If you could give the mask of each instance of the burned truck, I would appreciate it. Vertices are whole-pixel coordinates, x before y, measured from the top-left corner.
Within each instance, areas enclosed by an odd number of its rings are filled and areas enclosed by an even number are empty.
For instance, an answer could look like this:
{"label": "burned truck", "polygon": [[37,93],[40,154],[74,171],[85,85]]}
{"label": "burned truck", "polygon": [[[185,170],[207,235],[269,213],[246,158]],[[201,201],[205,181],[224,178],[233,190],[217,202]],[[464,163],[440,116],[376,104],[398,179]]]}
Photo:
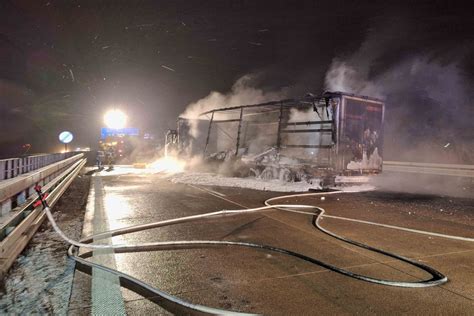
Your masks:
{"label": "burned truck", "polygon": [[[279,179],[289,181],[307,181],[313,178],[333,179],[338,175],[362,175],[378,173],[382,171],[384,102],[378,99],[340,92],[326,92],[319,96],[309,95],[299,99],[288,99],[257,104],[220,108],[202,113],[198,120],[178,119],[178,132],[181,149],[189,154],[202,154],[208,162],[227,164],[234,175],[247,176],[251,175],[265,179]],[[199,137],[190,137],[190,129],[202,130]]]}

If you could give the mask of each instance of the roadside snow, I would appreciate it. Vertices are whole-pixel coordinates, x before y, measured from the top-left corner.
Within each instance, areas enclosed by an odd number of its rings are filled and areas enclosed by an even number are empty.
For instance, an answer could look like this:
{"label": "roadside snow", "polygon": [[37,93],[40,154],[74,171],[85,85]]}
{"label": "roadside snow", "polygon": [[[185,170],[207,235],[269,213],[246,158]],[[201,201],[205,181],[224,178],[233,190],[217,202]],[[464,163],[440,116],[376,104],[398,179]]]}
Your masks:
{"label": "roadside snow", "polygon": [[5,280],[5,288],[0,301],[0,313],[5,315],[46,314],[66,315],[72,279],[74,272],[74,262],[68,259],[65,253],[67,248],[63,241],[52,231],[46,230],[36,234],[33,241],[28,250],[18,257],[14,267],[10,272]]}
{"label": "roadside snow", "polygon": [[[73,279],[75,263],[67,257],[67,250],[68,244],[55,232],[47,220],[41,227],[30,242],[28,246],[18,258],[8,273],[0,284],[0,315],[67,315],[69,298]],[[82,231],[83,211],[89,188],[89,176],[78,176],[58,202],[53,209],[53,215],[66,235],[73,239],[79,239]]]}

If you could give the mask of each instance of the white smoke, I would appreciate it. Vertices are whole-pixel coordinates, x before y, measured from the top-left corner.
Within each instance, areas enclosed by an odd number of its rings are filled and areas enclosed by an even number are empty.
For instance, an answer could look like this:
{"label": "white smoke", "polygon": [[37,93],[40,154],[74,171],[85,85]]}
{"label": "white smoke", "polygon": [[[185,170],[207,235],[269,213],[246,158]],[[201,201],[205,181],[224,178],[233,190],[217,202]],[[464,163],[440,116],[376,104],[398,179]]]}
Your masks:
{"label": "white smoke", "polygon": [[362,69],[357,66],[357,60],[343,61],[339,59],[334,59],[326,75],[325,82],[327,90],[334,91],[340,91],[381,98],[385,98],[390,95],[416,90],[429,98],[438,102],[445,103],[461,102],[466,100],[461,100],[466,94],[467,86],[464,85],[463,74],[457,63],[442,64],[441,62],[433,61],[427,56],[416,56],[393,65],[384,72],[369,78],[370,68]]}
{"label": "white smoke", "polygon": [[368,72],[363,69],[358,69],[349,63],[338,59],[334,59],[326,75],[325,81],[327,90],[332,91],[338,91],[359,94],[365,94],[370,96],[379,98],[384,97],[384,92],[382,88],[368,79]]}
{"label": "white smoke", "polygon": [[[385,132],[385,157],[390,159],[455,163],[471,163],[473,158],[465,158],[474,151],[472,138],[467,131],[474,128],[469,118],[474,115],[474,108],[471,101],[474,96],[472,84],[466,74],[466,70],[463,65],[466,56],[470,55],[467,47],[455,47],[447,52],[442,45],[427,47],[421,46],[414,47],[404,43],[400,34],[411,34],[411,41],[422,43],[427,42],[423,32],[419,32],[418,25],[406,20],[399,21],[394,19],[371,28],[359,48],[347,56],[334,58],[325,77],[325,89],[332,91],[339,91],[386,99]],[[452,144],[447,148],[442,146],[448,143]]]}
{"label": "white smoke", "polygon": [[[464,70],[461,65],[463,58],[469,52],[468,48],[454,47],[447,53],[440,42],[441,49],[433,45],[430,49],[420,44],[427,42],[426,33],[420,29],[420,25],[407,18],[402,19],[396,16],[384,19],[381,23],[373,25],[367,32],[365,39],[361,43],[358,49],[347,56],[334,58],[325,77],[325,89],[333,91],[340,91],[382,98],[405,94],[404,99],[411,92],[422,94],[436,102],[453,104],[465,102],[471,88],[464,75]],[[409,34],[411,42],[405,42],[402,34]],[[419,42],[420,46],[410,46],[414,42]],[[407,100],[407,105],[416,106],[415,104],[408,104],[413,100]]]}
{"label": "white smoke", "polygon": [[[326,74],[325,81],[325,89],[333,91],[340,91],[386,99],[384,159],[423,162],[462,163],[473,163],[474,138],[468,136],[474,128],[471,119],[474,114],[472,103],[473,92],[472,85],[466,76],[462,64],[463,51],[450,55],[426,49],[398,51],[398,41],[394,40],[401,31],[387,25],[377,30],[371,29],[366,39],[354,53],[344,58],[334,58]],[[428,177],[400,175],[386,173],[376,179],[378,186],[385,190],[446,194],[462,194],[470,186],[456,178]],[[394,61],[393,56],[404,56]],[[406,34],[412,33],[406,30]]]}
{"label": "white smoke", "polygon": [[199,116],[204,112],[220,108],[230,107],[234,106],[256,104],[276,100],[286,97],[287,92],[283,89],[282,91],[266,91],[254,87],[254,81],[257,75],[248,74],[243,76],[236,81],[229,92],[225,94],[214,91],[207,96],[191,104],[186,108],[185,112],[180,115],[184,118],[190,119],[190,135],[196,138],[200,135],[195,120],[200,119],[207,119],[209,118]]}

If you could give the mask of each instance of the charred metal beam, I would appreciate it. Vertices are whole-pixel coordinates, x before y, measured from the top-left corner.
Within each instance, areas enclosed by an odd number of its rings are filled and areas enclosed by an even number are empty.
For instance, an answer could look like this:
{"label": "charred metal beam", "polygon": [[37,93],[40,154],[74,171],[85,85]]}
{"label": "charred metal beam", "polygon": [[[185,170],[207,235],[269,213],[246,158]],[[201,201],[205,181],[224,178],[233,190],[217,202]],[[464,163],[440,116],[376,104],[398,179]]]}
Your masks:
{"label": "charred metal beam", "polygon": [[226,111],[237,110],[243,107],[248,108],[254,107],[273,106],[277,106],[282,104],[282,102],[286,102],[291,103],[293,104],[297,102],[297,100],[291,99],[287,99],[285,100],[279,101],[275,101],[258,104],[248,105],[244,105],[232,107],[227,107],[216,109],[201,113],[200,116],[216,112]]}
{"label": "charred metal beam", "polygon": [[343,96],[347,96],[353,98],[357,98],[364,101],[368,100],[372,102],[382,102],[382,100],[367,97],[363,96],[358,96],[351,94],[340,92],[326,92],[320,96],[308,96],[304,98],[294,99],[287,99],[278,101],[274,101],[257,104],[243,105],[231,107],[225,107],[204,112],[199,115],[201,116],[206,115],[215,112],[230,111],[235,110],[240,110],[240,108],[256,108],[260,107],[262,108],[266,107],[269,108],[273,107],[278,108],[279,106],[299,108],[300,107],[310,107],[317,108],[315,107],[326,108],[327,111],[326,99],[336,98],[334,97],[340,98]]}
{"label": "charred metal beam", "polygon": [[276,148],[278,152],[281,146],[281,131],[283,115],[283,102],[281,102],[280,107],[279,119],[278,124],[277,141]]}
{"label": "charred metal beam", "polygon": [[285,148],[331,148],[334,146],[332,145],[283,145],[280,147]]}
{"label": "charred metal beam", "polygon": [[335,122],[332,120],[324,120],[320,121],[312,121],[298,122],[294,122],[282,123],[283,126],[302,125],[308,125],[325,124],[329,124]]}
{"label": "charred metal beam", "polygon": [[209,123],[207,136],[205,145],[203,153],[204,157],[205,156],[209,142],[211,129],[214,117],[214,112],[212,112],[210,121]]}
{"label": "charred metal beam", "polygon": [[238,120],[239,122],[237,134],[236,149],[235,155],[237,156],[240,143],[240,138],[242,122],[243,110],[243,108],[241,108],[240,115],[240,119]]}
{"label": "charred metal beam", "polygon": [[280,123],[276,121],[274,122],[264,122],[250,121],[246,121],[247,124],[252,125],[267,125],[274,124],[278,124]]}
{"label": "charred metal beam", "polygon": [[316,106],[320,107],[324,107],[326,105],[318,103],[323,99],[320,97],[309,97],[311,98],[297,99],[288,99],[277,101],[273,101],[264,103],[247,105],[243,105],[231,107],[226,107],[215,109],[201,113],[200,116],[206,115],[215,112],[230,111],[235,110],[239,110],[242,108],[254,108],[263,107],[261,108],[267,107],[271,108],[272,107],[292,107],[296,108],[303,107],[312,107],[315,101]]}
{"label": "charred metal beam", "polygon": [[320,132],[331,132],[332,134],[333,130],[331,129],[327,129],[328,128],[324,129],[307,129],[289,130],[281,130],[280,133],[303,133]]}
{"label": "charred metal beam", "polygon": [[218,123],[233,122],[238,122],[242,120],[240,119],[229,119],[227,120],[218,120],[214,121],[214,123]]}

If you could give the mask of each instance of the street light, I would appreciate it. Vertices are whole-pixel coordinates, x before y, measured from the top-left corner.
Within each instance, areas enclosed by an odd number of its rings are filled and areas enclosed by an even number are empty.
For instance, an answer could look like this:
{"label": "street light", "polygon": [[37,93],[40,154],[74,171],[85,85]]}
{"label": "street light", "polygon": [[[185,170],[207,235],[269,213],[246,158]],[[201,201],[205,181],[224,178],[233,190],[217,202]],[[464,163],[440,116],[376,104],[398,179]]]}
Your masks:
{"label": "street light", "polygon": [[116,109],[112,109],[114,110],[109,110],[104,116],[104,121],[107,127],[115,129],[119,129],[124,128],[127,120],[127,117],[125,113],[120,110]]}

